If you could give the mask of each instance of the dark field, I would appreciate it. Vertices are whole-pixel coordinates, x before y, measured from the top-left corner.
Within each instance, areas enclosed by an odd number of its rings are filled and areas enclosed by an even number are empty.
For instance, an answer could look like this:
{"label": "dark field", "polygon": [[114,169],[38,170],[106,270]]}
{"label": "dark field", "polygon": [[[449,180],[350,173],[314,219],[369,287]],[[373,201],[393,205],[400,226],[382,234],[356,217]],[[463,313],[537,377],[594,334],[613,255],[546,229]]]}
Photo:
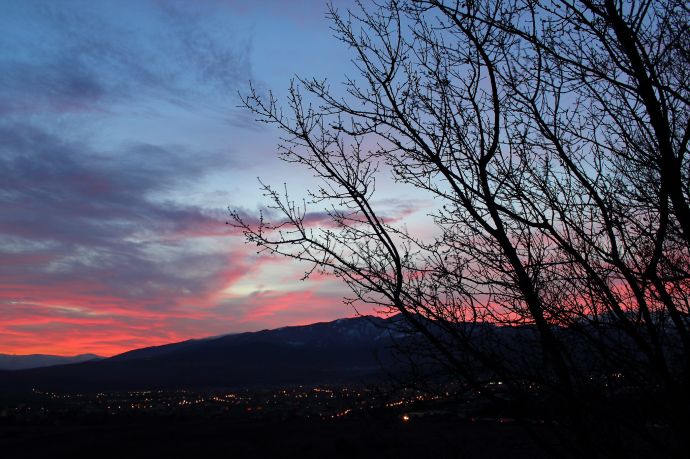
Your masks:
{"label": "dark field", "polygon": [[530,439],[523,429],[514,423],[478,422],[427,417],[404,422],[399,419],[339,419],[331,420],[303,419],[277,421],[194,418],[178,419],[121,419],[98,423],[72,423],[37,425],[0,425],[0,450],[3,458],[114,457],[131,458],[176,457],[184,456],[198,458],[214,457],[333,458],[373,457],[380,458],[534,458],[547,457]]}

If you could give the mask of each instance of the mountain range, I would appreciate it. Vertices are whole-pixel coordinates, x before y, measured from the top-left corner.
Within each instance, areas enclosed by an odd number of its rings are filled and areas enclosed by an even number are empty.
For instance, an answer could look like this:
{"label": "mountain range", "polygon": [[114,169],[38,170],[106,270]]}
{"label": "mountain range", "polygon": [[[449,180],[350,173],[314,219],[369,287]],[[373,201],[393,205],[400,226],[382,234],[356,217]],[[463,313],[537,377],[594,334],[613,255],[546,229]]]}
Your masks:
{"label": "mountain range", "polygon": [[47,367],[0,372],[0,391],[7,393],[23,392],[32,389],[60,391],[93,391],[270,386],[290,384],[311,384],[368,381],[383,375],[383,366],[390,362],[394,334],[390,326],[395,318],[386,319],[372,316],[363,316],[329,322],[213,337],[133,350],[113,357]]}

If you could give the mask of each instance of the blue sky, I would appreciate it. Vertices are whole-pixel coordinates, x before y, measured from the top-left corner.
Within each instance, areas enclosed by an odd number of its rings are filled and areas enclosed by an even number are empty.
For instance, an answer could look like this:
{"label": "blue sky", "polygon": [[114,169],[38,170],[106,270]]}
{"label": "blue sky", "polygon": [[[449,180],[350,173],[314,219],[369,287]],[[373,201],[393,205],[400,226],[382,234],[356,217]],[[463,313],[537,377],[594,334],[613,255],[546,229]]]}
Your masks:
{"label": "blue sky", "polygon": [[[39,1],[11,0],[0,3],[0,187],[0,352],[64,354],[94,352],[107,355],[133,348],[189,338],[344,317],[354,312],[340,302],[345,290],[333,280],[319,279],[306,283],[298,281],[303,268],[285,260],[257,255],[225,222],[228,205],[254,214],[262,205],[257,176],[270,183],[288,182],[293,189],[303,189],[313,181],[307,171],[281,163],[275,154],[279,135],[274,129],[255,123],[252,114],[237,106],[250,81],[262,92],[270,88],[281,97],[293,75],[314,76],[340,82],[351,69],[349,50],[332,36],[324,2],[317,0],[289,1]],[[348,7],[345,0],[335,6]]]}

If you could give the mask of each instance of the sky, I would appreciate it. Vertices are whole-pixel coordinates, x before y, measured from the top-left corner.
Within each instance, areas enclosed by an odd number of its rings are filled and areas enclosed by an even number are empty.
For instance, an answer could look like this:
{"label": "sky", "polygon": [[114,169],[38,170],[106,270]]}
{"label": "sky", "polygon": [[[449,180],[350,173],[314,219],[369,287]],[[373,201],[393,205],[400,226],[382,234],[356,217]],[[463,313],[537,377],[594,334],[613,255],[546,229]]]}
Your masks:
{"label": "sky", "polygon": [[[353,309],[342,301],[348,290],[335,279],[324,277],[300,281],[306,267],[282,258],[258,254],[235,229],[226,225],[228,207],[255,215],[265,204],[257,179],[302,191],[315,182],[307,171],[281,162],[275,154],[280,132],[254,121],[254,116],[240,106],[239,94],[247,94],[249,83],[283,97],[293,75],[326,78],[337,84],[353,73],[350,50],[332,36],[323,0],[237,0],[119,0],[53,1],[5,0],[0,3],[0,195],[0,353],[69,355],[89,352],[107,356],[135,348],[216,335],[322,321],[355,315]],[[406,197],[386,201],[389,213],[399,211]],[[337,8],[347,8],[348,0],[334,1]]]}

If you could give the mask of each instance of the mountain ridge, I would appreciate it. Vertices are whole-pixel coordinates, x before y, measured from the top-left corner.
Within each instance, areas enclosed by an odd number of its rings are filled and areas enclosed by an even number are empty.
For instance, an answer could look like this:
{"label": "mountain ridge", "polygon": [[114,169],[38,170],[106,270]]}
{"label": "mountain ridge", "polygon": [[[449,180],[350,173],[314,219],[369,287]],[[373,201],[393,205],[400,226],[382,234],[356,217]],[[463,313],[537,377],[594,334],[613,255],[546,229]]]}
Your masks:
{"label": "mountain ridge", "polygon": [[390,329],[394,317],[386,319],[374,316],[360,316],[336,321],[217,336],[131,350],[105,359],[48,367],[0,372],[0,388],[6,392],[25,392],[30,389],[65,391],[82,391],[235,387],[287,384],[352,382],[376,378],[382,375],[381,364],[390,360],[393,339]]}

